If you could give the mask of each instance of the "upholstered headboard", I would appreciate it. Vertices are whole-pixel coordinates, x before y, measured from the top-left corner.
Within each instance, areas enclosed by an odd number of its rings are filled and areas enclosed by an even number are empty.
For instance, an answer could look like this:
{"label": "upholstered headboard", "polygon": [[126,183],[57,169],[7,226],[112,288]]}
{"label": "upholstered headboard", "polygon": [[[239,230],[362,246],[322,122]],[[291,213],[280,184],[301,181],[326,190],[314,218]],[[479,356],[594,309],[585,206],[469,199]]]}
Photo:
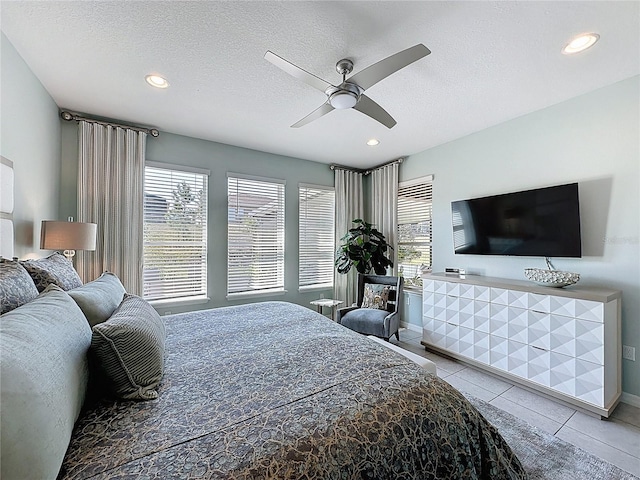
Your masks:
{"label": "upholstered headboard", "polygon": [[14,250],[13,216],[14,200],[14,179],[13,162],[0,155],[0,257],[12,258]]}

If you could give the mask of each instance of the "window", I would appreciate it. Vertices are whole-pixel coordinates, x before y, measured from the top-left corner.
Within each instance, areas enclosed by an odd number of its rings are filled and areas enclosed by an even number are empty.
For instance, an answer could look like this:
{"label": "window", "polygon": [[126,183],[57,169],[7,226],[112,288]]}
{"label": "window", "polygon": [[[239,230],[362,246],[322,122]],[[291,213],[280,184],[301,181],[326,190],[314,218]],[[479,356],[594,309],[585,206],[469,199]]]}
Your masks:
{"label": "window", "polygon": [[145,167],[144,181],[143,240],[143,297],[149,301],[157,300],[207,298],[207,196],[208,171],[148,162]]}
{"label": "window", "polygon": [[334,260],[335,251],[334,244],[334,229],[335,193],[333,187],[328,187],[300,184],[299,189],[299,290],[312,289],[333,288]]}
{"label": "window", "polygon": [[432,176],[427,176],[399,184],[398,197],[398,261],[399,273],[404,276],[406,287],[423,285],[420,276],[420,265],[432,266]]}
{"label": "window", "polygon": [[228,297],[245,294],[284,292],[284,181],[232,174],[228,174],[228,254],[227,291]]}

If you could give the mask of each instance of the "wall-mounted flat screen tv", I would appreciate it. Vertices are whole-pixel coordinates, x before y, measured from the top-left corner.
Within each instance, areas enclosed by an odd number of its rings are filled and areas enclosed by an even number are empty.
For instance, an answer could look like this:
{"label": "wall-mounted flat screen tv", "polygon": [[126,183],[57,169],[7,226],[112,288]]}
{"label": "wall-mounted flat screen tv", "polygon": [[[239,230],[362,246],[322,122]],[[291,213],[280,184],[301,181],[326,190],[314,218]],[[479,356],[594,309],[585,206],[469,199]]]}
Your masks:
{"label": "wall-mounted flat screen tv", "polygon": [[568,184],[505,194],[452,202],[452,214],[454,249],[456,254],[505,255],[524,256],[567,257],[581,257],[581,242],[578,188],[578,183]]}

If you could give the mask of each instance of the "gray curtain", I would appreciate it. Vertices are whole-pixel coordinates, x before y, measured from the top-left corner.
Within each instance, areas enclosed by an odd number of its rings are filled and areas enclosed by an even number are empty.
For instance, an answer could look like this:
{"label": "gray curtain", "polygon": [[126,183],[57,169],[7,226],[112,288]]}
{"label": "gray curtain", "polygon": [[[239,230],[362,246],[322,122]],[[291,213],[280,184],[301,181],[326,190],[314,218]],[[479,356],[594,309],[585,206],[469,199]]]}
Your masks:
{"label": "gray curtain", "polygon": [[396,275],[398,270],[397,261],[397,209],[398,187],[399,163],[394,163],[379,168],[371,172],[371,209],[372,217],[371,221],[380,232],[386,237],[387,243],[393,247],[393,250],[387,252],[393,262],[393,266],[387,273],[391,275]]}
{"label": "gray curtain", "polygon": [[[364,213],[363,198],[363,174],[341,169],[335,169],[335,176],[335,242],[336,250],[341,244],[341,239],[353,225],[352,220],[363,217]],[[349,306],[357,301],[357,271],[353,267],[348,274],[339,274],[334,269],[334,299],[345,301],[343,306]]]}
{"label": "gray curtain", "polygon": [[78,221],[96,223],[98,230],[96,250],[78,252],[77,269],[84,282],[93,280],[105,271],[113,272],[120,278],[127,292],[142,296],[143,228],[143,187],[146,133],[136,130],[83,121],[79,122]]}

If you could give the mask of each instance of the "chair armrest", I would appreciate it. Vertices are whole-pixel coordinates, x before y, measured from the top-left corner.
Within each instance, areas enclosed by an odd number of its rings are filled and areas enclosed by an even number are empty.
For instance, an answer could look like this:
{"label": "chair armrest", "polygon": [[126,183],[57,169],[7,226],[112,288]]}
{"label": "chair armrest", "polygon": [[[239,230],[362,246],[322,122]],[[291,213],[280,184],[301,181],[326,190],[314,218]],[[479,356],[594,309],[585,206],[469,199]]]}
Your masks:
{"label": "chair armrest", "polygon": [[340,324],[342,316],[348,313],[349,312],[361,308],[356,305],[357,306],[344,307],[336,310],[336,323]]}
{"label": "chair armrest", "polygon": [[397,323],[399,327],[399,317],[397,312],[392,312],[384,318],[384,327],[385,335],[390,336],[394,333],[397,328],[393,328]]}

